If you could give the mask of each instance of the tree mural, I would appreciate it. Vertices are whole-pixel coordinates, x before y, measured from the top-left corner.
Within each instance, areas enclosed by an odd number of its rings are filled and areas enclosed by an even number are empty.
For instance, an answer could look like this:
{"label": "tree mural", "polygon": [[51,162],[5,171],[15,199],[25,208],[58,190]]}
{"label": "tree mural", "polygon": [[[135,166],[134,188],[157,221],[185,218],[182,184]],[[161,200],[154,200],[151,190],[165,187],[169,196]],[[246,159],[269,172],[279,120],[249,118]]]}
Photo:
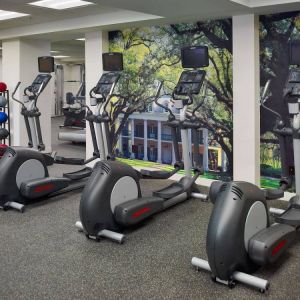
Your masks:
{"label": "tree mural", "polygon": [[[145,28],[124,30],[110,33],[110,50],[123,52],[125,64],[125,75],[120,85],[120,92],[124,96],[122,104],[112,111],[112,137],[116,144],[118,136],[132,113],[136,111],[138,107],[145,106],[149,100],[149,91],[154,93],[153,84],[156,79],[165,81],[169,87],[174,86],[182,70],[180,63],[180,51],[182,47],[194,45],[208,45],[211,63],[207,70],[207,78],[206,82],[208,91],[205,103],[197,114],[203,127],[209,130],[212,139],[218,142],[228,157],[228,173],[232,174],[233,155],[232,150],[232,110],[233,106],[232,95],[232,28],[231,20],[219,20],[221,21],[202,22],[162,26],[156,26]],[[126,107],[125,113],[121,123],[117,125],[116,121]]]}
{"label": "tree mural", "polygon": [[[272,79],[271,88],[271,97],[267,100],[266,105],[279,112],[285,117],[285,121],[288,122],[288,111],[287,106],[283,98],[283,90],[288,75],[289,65],[289,40],[295,38],[299,38],[300,21],[299,12],[290,12],[281,14],[262,16],[260,18],[260,36],[261,58],[261,85],[263,86],[268,79]],[[267,133],[271,131],[274,125],[276,116],[263,109],[261,111],[261,133],[264,137],[261,148],[263,153],[265,153],[264,162],[274,168],[278,167],[279,155],[271,155],[267,158],[269,152],[263,150],[270,147],[265,139],[266,133],[271,143],[273,142],[275,137]],[[289,165],[293,165],[293,156],[292,143],[289,143],[288,150]],[[279,150],[279,147],[277,144],[275,151],[276,154]],[[278,159],[274,161],[274,156]]]}

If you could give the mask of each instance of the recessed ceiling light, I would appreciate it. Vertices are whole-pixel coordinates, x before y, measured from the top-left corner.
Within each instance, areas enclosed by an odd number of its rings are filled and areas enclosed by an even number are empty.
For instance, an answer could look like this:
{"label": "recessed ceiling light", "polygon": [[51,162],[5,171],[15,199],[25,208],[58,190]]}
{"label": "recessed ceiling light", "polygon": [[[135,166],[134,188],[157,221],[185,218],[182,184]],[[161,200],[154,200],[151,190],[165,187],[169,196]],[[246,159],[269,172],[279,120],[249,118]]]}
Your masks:
{"label": "recessed ceiling light", "polygon": [[10,11],[0,10],[0,20],[4,20],[16,18],[27,16],[28,16],[28,14],[15,12],[14,11]]}
{"label": "recessed ceiling light", "polygon": [[71,56],[60,55],[56,55],[58,56],[52,56],[56,59],[68,58]]}
{"label": "recessed ceiling light", "polygon": [[75,39],[78,41],[85,41],[85,38],[77,38],[79,39]]}
{"label": "recessed ceiling light", "polygon": [[29,3],[31,5],[33,5],[43,7],[60,10],[72,8],[94,4],[94,3],[88,1],[78,0],[40,0],[42,1],[37,1]]}
{"label": "recessed ceiling light", "polygon": [[55,50],[51,50],[51,53],[59,53],[60,51]]}

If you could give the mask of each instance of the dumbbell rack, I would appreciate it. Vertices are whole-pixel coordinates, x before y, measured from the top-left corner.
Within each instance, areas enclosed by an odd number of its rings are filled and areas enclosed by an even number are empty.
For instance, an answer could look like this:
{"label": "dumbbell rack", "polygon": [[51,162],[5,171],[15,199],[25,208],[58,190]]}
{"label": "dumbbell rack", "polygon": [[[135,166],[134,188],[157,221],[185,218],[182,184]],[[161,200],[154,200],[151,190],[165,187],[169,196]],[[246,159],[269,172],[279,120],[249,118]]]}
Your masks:
{"label": "dumbbell rack", "polygon": [[[10,133],[10,113],[9,115],[10,110],[9,103],[9,91],[7,90],[5,91],[0,93],[0,96],[4,96],[7,100],[7,105],[4,107],[0,107],[0,111],[1,111],[7,114],[8,115],[8,119],[7,122],[3,123],[0,123],[0,128],[4,128],[8,130],[9,133]],[[4,139],[0,140],[0,144],[12,145],[11,144],[11,138],[10,134],[9,135],[6,139]]]}

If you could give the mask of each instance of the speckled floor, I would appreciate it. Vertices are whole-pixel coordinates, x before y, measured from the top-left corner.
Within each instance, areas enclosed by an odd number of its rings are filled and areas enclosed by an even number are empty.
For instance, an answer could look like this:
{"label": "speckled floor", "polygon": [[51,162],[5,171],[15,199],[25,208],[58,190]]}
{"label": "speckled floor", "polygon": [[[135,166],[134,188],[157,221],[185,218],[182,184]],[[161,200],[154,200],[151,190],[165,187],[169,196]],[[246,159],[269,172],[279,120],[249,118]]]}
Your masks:
{"label": "speckled floor", "polygon": [[[98,243],[87,239],[75,229],[74,225],[78,218],[79,192],[57,197],[28,207],[24,215],[14,211],[0,212],[0,251],[1,255],[0,272],[0,299],[14,300],[19,299],[133,299],[261,299],[300,299],[300,242],[295,243],[278,263],[256,274],[271,281],[271,288],[265,296],[257,291],[239,284],[235,289],[231,290],[224,286],[215,284],[211,281],[208,273],[195,271],[190,262],[193,256],[205,258],[205,236],[212,205],[193,199],[152,218],[147,224],[132,232],[127,232],[127,240],[122,246],[107,240]],[[142,182],[143,192],[148,195],[155,189],[165,186],[166,182],[146,180]],[[68,154],[83,153],[83,147],[65,145],[59,146],[67,149]],[[61,170],[56,166],[50,172],[55,173]],[[273,203],[278,207],[283,203]]]}

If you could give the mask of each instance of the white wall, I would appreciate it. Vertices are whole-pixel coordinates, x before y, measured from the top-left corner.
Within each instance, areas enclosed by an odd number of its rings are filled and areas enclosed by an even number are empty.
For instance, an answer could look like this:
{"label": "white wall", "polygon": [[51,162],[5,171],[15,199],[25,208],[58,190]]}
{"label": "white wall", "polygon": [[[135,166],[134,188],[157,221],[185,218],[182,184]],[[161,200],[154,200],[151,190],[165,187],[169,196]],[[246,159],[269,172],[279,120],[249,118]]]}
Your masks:
{"label": "white wall", "polygon": [[[20,80],[22,83],[16,95],[18,99],[22,99],[24,88],[32,83],[38,72],[38,57],[41,56],[50,55],[50,42],[42,40],[25,40],[18,39],[14,40],[4,41],[2,44],[3,51],[2,52],[3,57],[2,80],[6,82],[10,91],[12,91]],[[51,92],[51,88],[49,85],[43,92],[38,101],[38,106],[42,115],[41,115],[40,119],[43,137],[46,148],[47,151],[51,151],[51,112],[49,109],[49,104],[53,99],[53,95]],[[11,102],[11,124],[12,144],[18,146],[26,146],[28,142],[28,138],[23,118],[20,113],[20,105],[15,102]]]}
{"label": "white wall", "polygon": [[0,55],[0,81],[2,81],[2,58]]}

